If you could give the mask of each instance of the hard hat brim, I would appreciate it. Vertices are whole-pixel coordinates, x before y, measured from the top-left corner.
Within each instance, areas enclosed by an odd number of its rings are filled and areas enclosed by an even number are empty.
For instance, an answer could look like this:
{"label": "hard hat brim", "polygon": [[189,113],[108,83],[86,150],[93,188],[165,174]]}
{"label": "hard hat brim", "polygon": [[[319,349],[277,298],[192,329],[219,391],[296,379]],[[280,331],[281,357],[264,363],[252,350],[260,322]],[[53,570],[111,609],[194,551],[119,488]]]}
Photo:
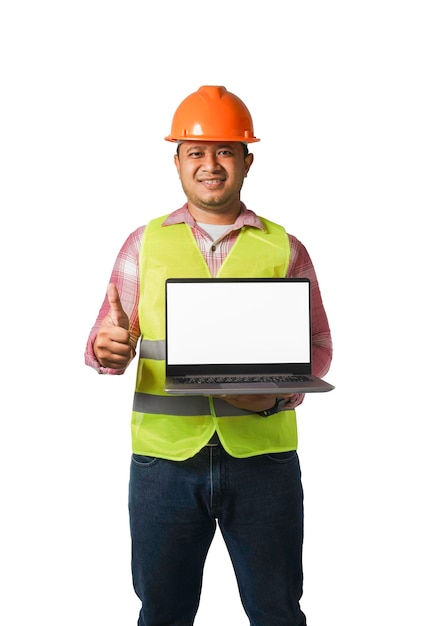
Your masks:
{"label": "hard hat brim", "polygon": [[259,142],[261,139],[254,137],[222,137],[208,136],[188,135],[185,137],[178,137],[169,135],[163,138],[167,141],[176,143],[186,141],[213,142],[227,142],[252,143]]}

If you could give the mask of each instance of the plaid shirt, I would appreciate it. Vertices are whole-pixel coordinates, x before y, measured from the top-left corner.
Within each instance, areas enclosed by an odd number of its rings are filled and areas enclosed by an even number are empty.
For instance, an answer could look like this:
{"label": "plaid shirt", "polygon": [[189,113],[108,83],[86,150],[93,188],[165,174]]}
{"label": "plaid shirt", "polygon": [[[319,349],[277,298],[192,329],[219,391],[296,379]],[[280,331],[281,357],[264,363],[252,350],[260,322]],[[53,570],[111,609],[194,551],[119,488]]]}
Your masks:
{"label": "plaid shirt", "polygon": [[[299,240],[289,233],[290,250],[290,258],[286,277],[307,277],[311,280],[313,363],[313,373],[318,376],[324,376],[328,370],[332,359],[332,344],[329,326],[323,305],[315,271],[307,250]],[[140,335],[138,312],[138,305],[140,293],[139,270],[139,257],[144,225],[130,234],[119,252],[109,280],[117,286],[123,308],[128,313],[130,325],[129,329],[131,341],[135,349]],[[187,204],[170,214],[162,226],[169,227],[180,222],[190,226],[203,256],[213,277],[217,275],[219,269],[238,237],[241,227],[245,225],[263,230],[263,225],[255,213],[248,210],[242,202],[242,210],[234,224],[215,242],[196,222],[188,210]],[[102,374],[122,374],[124,370],[113,370],[101,367],[94,354],[93,344],[102,321],[109,312],[110,307],[106,296],[88,339],[85,354],[85,363]],[[301,403],[303,398],[302,394],[295,394],[290,403],[290,409]]]}

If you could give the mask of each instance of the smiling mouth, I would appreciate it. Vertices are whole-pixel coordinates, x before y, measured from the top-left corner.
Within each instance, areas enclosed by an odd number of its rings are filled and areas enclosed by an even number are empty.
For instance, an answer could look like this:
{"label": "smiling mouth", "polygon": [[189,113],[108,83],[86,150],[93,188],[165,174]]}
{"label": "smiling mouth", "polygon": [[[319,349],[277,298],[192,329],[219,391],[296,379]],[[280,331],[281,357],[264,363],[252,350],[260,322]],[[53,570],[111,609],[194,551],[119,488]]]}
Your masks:
{"label": "smiling mouth", "polygon": [[208,187],[213,187],[221,185],[224,181],[223,179],[205,179],[200,181],[203,184]]}

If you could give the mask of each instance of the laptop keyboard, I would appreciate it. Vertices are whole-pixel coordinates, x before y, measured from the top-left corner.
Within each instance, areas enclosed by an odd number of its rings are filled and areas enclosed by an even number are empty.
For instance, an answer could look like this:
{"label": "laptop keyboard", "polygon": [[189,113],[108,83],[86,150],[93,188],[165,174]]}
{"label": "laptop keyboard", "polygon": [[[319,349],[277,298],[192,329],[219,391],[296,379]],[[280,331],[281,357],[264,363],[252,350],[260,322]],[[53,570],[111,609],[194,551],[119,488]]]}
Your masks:
{"label": "laptop keyboard", "polygon": [[210,383],[214,384],[221,383],[290,383],[308,382],[310,380],[308,376],[302,375],[279,375],[263,376],[248,375],[244,376],[209,376],[187,377],[180,376],[174,378],[176,383],[195,384],[205,384]]}

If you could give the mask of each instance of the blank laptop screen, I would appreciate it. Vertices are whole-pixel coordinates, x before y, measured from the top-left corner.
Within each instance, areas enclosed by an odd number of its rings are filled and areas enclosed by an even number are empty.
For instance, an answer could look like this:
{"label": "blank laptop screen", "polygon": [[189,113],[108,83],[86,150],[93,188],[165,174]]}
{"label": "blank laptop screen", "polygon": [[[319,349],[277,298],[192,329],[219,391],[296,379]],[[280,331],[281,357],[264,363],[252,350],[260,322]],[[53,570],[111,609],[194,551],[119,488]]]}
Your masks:
{"label": "blank laptop screen", "polygon": [[311,356],[310,307],[310,284],[308,280],[262,279],[251,280],[243,279],[213,279],[208,281],[200,280],[185,282],[178,280],[167,281],[166,288],[167,301],[166,316],[168,365],[228,364],[309,363]]}

